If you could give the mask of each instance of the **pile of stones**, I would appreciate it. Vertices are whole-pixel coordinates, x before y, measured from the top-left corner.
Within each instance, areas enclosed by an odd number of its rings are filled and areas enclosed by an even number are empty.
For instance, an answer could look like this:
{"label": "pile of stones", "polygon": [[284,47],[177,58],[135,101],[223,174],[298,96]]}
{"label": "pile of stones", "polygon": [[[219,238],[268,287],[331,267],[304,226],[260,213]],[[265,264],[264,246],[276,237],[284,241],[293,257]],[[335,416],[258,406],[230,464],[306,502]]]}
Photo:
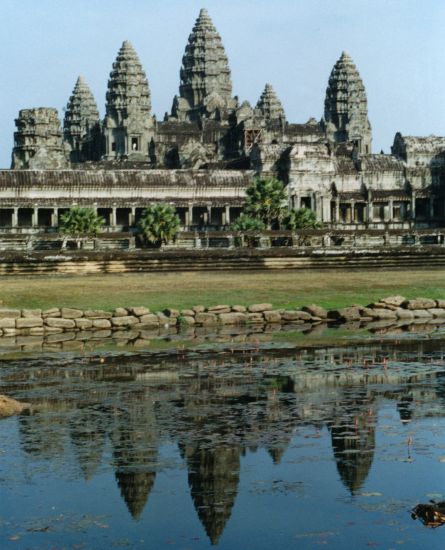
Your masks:
{"label": "pile of stones", "polygon": [[149,330],[162,328],[195,326],[200,327],[226,325],[254,325],[340,323],[355,321],[368,322],[383,320],[408,323],[421,319],[427,321],[433,319],[445,322],[445,300],[435,300],[423,298],[408,300],[401,296],[391,296],[365,306],[355,305],[341,309],[327,310],[314,304],[295,310],[274,309],[270,303],[254,304],[247,307],[240,305],[219,305],[211,307],[197,306],[190,309],[179,310],[170,308],[154,313],[145,307],[118,308],[111,312],[100,310],[83,310],[71,308],[54,308],[43,311],[39,309],[0,309],[0,336],[57,334],[63,332],[96,331]]}

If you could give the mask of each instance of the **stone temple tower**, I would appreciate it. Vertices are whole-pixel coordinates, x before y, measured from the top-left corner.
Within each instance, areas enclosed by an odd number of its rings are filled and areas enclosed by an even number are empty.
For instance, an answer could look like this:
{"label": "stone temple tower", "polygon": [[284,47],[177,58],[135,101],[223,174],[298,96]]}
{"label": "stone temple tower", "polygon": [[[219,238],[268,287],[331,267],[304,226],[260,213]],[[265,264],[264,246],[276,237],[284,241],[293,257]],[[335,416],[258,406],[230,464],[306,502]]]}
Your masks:
{"label": "stone temple tower", "polygon": [[57,110],[53,108],[34,108],[32,109],[23,109],[19,111],[19,116],[15,121],[17,130],[14,134],[14,146],[12,156],[12,169],[58,169],[67,168],[68,164],[63,145],[61,126]]}
{"label": "stone temple tower", "polygon": [[119,51],[111,72],[106,97],[106,115],[104,123],[105,147],[105,159],[109,160],[118,159],[128,159],[136,161],[148,161],[149,146],[154,132],[154,124],[151,115],[151,103],[149,86],[147,78],[136,53],[130,42],[124,41]]}
{"label": "stone temple tower", "polygon": [[227,57],[220,37],[206,9],[202,9],[189,37],[183,58],[180,74],[180,91],[179,98],[175,97],[172,110],[172,116],[181,120],[196,121],[204,117],[212,119],[223,119],[227,117],[227,112],[236,108],[236,100],[232,98],[232,89],[231,76]]}
{"label": "stone temple tower", "polygon": [[83,77],[79,76],[66,108],[64,120],[64,136],[65,142],[70,146],[70,158],[72,162],[81,162],[87,160],[99,160],[101,154],[100,147],[100,123],[99,114],[95,100],[91,91]]}
{"label": "stone temple tower", "polygon": [[256,108],[261,114],[268,122],[273,121],[281,121],[284,125],[285,121],[285,113],[282,105],[271,84],[266,84],[264,89],[257,103]]}
{"label": "stone temple tower", "polygon": [[330,76],[326,92],[324,120],[328,137],[335,143],[351,142],[355,145],[359,154],[371,153],[372,136],[370,124],[368,118],[366,93],[362,80],[356,67],[348,53],[343,52],[333,69]]}

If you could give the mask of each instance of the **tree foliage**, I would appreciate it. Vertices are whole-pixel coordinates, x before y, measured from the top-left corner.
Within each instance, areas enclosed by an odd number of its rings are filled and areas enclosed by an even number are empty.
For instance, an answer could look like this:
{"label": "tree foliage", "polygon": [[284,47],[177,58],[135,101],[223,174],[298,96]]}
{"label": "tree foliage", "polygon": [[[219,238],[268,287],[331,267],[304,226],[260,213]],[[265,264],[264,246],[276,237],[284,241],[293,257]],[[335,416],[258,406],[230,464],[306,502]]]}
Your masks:
{"label": "tree foliage", "polygon": [[306,208],[302,208],[298,209],[294,209],[288,210],[286,215],[284,217],[282,223],[283,228],[288,230],[311,229],[317,229],[321,228],[322,224],[317,220],[316,214],[313,210]]}
{"label": "tree foliage", "polygon": [[246,195],[245,212],[249,215],[260,220],[265,224],[267,228],[271,228],[274,223],[279,225],[285,212],[287,203],[286,195],[283,182],[271,177],[267,178],[255,178],[250,186],[246,189]]}
{"label": "tree foliage", "polygon": [[138,227],[146,240],[156,246],[160,246],[173,240],[180,228],[180,220],[176,212],[175,208],[166,204],[154,204],[145,209],[142,213],[141,218],[138,223]]}
{"label": "tree foliage", "polygon": [[[70,237],[76,240],[78,248],[82,239],[96,236],[101,229],[105,222],[105,221],[102,217],[98,215],[94,209],[86,207],[72,207],[70,210],[61,216],[61,223],[58,230],[67,237]],[[66,243],[66,238],[64,241],[64,246]]]}
{"label": "tree foliage", "polygon": [[247,214],[241,214],[231,225],[231,229],[237,231],[254,231],[261,230],[265,229],[265,224],[260,219],[250,216]]}

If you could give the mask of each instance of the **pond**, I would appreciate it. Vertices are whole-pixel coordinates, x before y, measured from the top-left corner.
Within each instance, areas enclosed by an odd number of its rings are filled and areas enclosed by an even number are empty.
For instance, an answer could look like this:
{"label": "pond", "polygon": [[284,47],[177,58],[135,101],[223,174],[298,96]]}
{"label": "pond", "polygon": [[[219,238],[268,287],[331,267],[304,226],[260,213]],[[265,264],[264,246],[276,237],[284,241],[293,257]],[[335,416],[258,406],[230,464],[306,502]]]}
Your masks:
{"label": "pond", "polygon": [[445,337],[424,338],[420,335],[394,342],[376,338],[361,342],[312,346],[196,349],[182,353],[114,351],[16,355],[0,359],[0,393],[32,403],[32,411],[0,421],[0,548],[5,549],[94,549],[125,548],[220,549],[357,548],[445,548],[445,528],[429,528],[411,517],[411,510],[419,503],[445,500]]}

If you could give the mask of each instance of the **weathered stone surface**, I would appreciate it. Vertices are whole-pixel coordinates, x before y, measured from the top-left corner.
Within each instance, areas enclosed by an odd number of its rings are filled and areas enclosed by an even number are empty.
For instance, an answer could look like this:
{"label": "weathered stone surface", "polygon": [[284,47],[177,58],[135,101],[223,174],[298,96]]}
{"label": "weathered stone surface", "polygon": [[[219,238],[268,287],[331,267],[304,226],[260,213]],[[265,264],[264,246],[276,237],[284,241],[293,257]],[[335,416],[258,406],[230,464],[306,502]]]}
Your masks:
{"label": "weathered stone surface", "polygon": [[111,324],[116,327],[125,327],[132,326],[139,323],[139,319],[134,316],[130,316],[126,315],[128,316],[123,316],[113,317],[111,320]]}
{"label": "weathered stone surface", "polygon": [[24,402],[20,402],[14,399],[7,397],[3,395],[0,395],[0,417],[6,417],[21,413],[24,410],[30,408],[30,404]]}
{"label": "weathered stone surface", "polygon": [[124,308],[116,308],[113,313],[112,317],[124,317],[128,316],[128,310]]}
{"label": "weathered stone surface", "polygon": [[13,328],[3,328],[3,334],[7,336],[12,336],[16,334],[17,333],[17,329]]}
{"label": "weathered stone surface", "polygon": [[383,320],[388,319],[397,319],[397,312],[390,309],[376,308],[362,308],[362,313],[361,311],[362,316],[370,317],[373,319],[379,319]]}
{"label": "weathered stone surface", "polygon": [[414,319],[414,315],[412,311],[407,309],[402,308],[398,308],[395,313],[399,319],[409,321]]}
{"label": "weathered stone surface", "polygon": [[284,321],[295,321],[300,319],[299,315],[299,311],[291,310],[285,310],[281,312],[281,316]]}
{"label": "weathered stone surface", "polygon": [[45,310],[41,313],[44,318],[49,317],[60,317],[61,315],[61,313],[60,308],[52,308]]}
{"label": "weathered stone surface", "polygon": [[180,326],[191,326],[195,325],[195,316],[183,315],[179,318],[178,318]]}
{"label": "weathered stone surface", "polygon": [[83,317],[84,312],[82,310],[73,308],[62,308],[61,310],[61,314],[62,318],[67,319],[75,319]]}
{"label": "weathered stone surface", "polygon": [[223,313],[229,313],[231,310],[231,306],[227,305],[218,305],[214,306],[208,307],[206,311],[210,313],[218,313],[216,314]]}
{"label": "weathered stone surface", "polygon": [[258,313],[270,310],[274,310],[272,304],[268,303],[263,303],[261,304],[254,304],[248,307],[249,314],[250,313]]}
{"label": "weathered stone surface", "polygon": [[407,300],[401,306],[411,310],[418,310],[434,308],[436,307],[436,301],[431,299],[423,298],[415,298],[417,299]]}
{"label": "weathered stone surface", "polygon": [[439,308],[445,308],[445,299],[437,299],[436,302],[436,306]]}
{"label": "weathered stone surface", "polygon": [[215,315],[216,314],[203,312],[204,313],[197,313],[195,316],[195,323],[199,325],[213,325],[217,324],[218,320],[217,316]]}
{"label": "weathered stone surface", "polygon": [[32,335],[43,335],[44,333],[44,328],[43,326],[41,327],[33,327],[29,328],[29,334]]}
{"label": "weathered stone surface", "polygon": [[46,318],[44,322],[49,327],[59,328],[66,329],[72,329],[76,327],[75,321],[73,319],[57,318]]}
{"label": "weathered stone surface", "polygon": [[247,319],[247,322],[253,324],[264,324],[265,322],[264,316],[263,316],[262,312],[249,312],[245,314]]}
{"label": "weathered stone surface", "polygon": [[297,310],[296,313],[298,314],[298,318],[305,321],[309,321],[312,319],[312,315],[307,312],[301,310]]}
{"label": "weathered stone surface", "polygon": [[86,330],[92,328],[93,324],[92,319],[80,318],[79,319],[75,319],[75,321],[76,327],[82,330]]}
{"label": "weathered stone surface", "polygon": [[380,302],[375,302],[367,306],[369,310],[370,309],[383,309],[395,311],[397,310],[399,306],[397,306],[389,304],[382,302],[378,301]]}
{"label": "weathered stone surface", "polygon": [[21,317],[21,310],[0,308],[0,318],[17,318]]}
{"label": "weathered stone surface", "polygon": [[435,317],[445,317],[445,308],[431,308],[427,311],[430,313]]}
{"label": "weathered stone surface", "polygon": [[92,324],[93,329],[110,329],[111,327],[111,323],[110,319],[93,319],[91,320]]}
{"label": "weathered stone surface", "polygon": [[263,314],[266,323],[280,323],[281,321],[281,316],[279,312],[275,310],[270,310],[272,311],[265,311]]}
{"label": "weathered stone surface", "polygon": [[40,317],[28,317],[24,318],[20,318],[16,319],[16,328],[19,329],[25,328],[38,327],[43,326],[43,319]]}
{"label": "weathered stone surface", "polygon": [[141,306],[139,307],[135,307],[129,308],[129,311],[132,315],[140,317],[144,315],[150,314],[150,310],[148,308]]}
{"label": "weathered stone surface", "polygon": [[411,310],[413,313],[415,318],[429,318],[433,316],[428,309],[412,309]]}
{"label": "weathered stone surface", "polygon": [[181,316],[189,316],[194,317],[195,315],[195,311],[191,309],[184,309],[180,311]]}
{"label": "weathered stone surface", "polygon": [[84,313],[85,318],[89,318],[94,319],[94,318],[99,319],[109,319],[112,317],[112,313],[107,311],[101,310],[85,310]]}
{"label": "weathered stone surface", "polygon": [[314,317],[318,317],[321,319],[326,319],[328,314],[327,310],[315,304],[309,304],[311,305],[304,306],[301,310],[310,314],[310,315]]}
{"label": "weathered stone surface", "polygon": [[360,311],[358,307],[347,307],[344,308],[333,310],[328,311],[328,318],[331,319],[351,321],[356,320],[360,320],[361,316]]}
{"label": "weathered stone surface", "polygon": [[245,313],[247,310],[248,309],[244,306],[240,305],[235,305],[231,307],[231,310],[234,312]]}
{"label": "weathered stone surface", "polygon": [[246,315],[240,312],[233,312],[229,313],[221,313],[219,316],[219,322],[225,325],[241,324],[246,323],[247,318]]}
{"label": "weathered stone surface", "polygon": [[10,318],[4,317],[6,318],[0,318],[0,329],[9,328],[15,328],[15,324],[16,320],[14,318]]}
{"label": "weathered stone surface", "polygon": [[144,326],[145,327],[159,327],[160,321],[160,320],[157,315],[153,314],[148,314],[144,315],[139,318],[140,322],[140,324]]}
{"label": "weathered stone surface", "polygon": [[23,309],[22,312],[22,317],[41,317],[42,315],[42,310],[40,309]]}
{"label": "weathered stone surface", "polygon": [[205,312],[205,307],[201,305],[197,305],[192,308],[195,313],[201,313]]}
{"label": "weathered stone surface", "polygon": [[406,301],[405,297],[398,295],[394,295],[396,296],[389,296],[385,298],[383,298],[379,300],[380,302],[385,304],[394,306],[399,307]]}
{"label": "weathered stone surface", "polygon": [[58,334],[64,332],[64,330],[63,328],[55,327],[44,326],[43,328],[44,330],[44,334]]}

